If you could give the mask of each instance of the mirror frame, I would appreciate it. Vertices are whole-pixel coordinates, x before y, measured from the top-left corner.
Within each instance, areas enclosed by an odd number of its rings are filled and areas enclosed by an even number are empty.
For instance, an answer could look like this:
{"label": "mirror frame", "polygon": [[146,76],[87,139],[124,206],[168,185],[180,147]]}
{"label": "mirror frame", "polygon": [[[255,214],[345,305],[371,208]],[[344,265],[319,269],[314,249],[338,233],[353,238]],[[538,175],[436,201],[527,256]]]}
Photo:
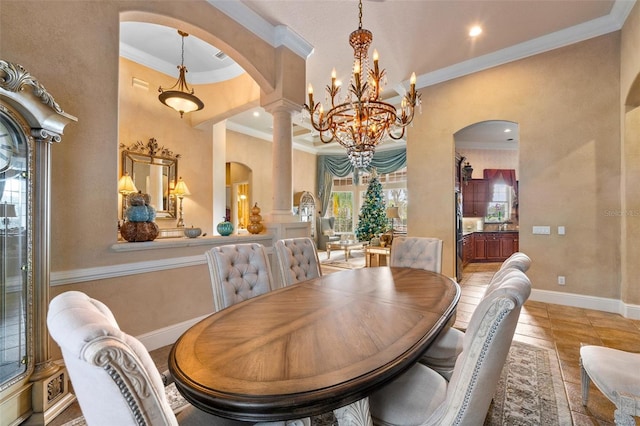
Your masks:
{"label": "mirror frame", "polygon": [[[167,185],[170,192],[175,186],[178,179],[178,159],[182,156],[174,153],[169,149],[159,145],[155,138],[150,138],[146,143],[139,141],[128,146],[120,143],[121,155],[121,175],[128,173],[131,177],[135,179],[135,164],[159,165],[166,169]],[[167,199],[168,204],[167,208],[156,202],[155,204],[156,208],[157,218],[177,218],[177,204],[170,195]],[[127,203],[123,203],[122,216],[124,220],[124,210]],[[153,198],[151,203],[154,204]]]}

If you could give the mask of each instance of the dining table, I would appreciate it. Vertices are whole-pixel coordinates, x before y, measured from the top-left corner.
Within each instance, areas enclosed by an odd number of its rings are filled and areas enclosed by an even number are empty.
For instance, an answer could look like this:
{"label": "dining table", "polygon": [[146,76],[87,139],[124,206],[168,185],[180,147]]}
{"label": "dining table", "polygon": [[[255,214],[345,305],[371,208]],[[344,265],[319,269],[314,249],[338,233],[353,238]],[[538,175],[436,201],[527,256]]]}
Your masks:
{"label": "dining table", "polygon": [[418,361],[434,339],[453,317],[460,295],[460,287],[454,280],[440,273],[404,267],[374,267],[340,271],[278,289],[244,301],[212,314],[191,327],[177,341],[169,354],[169,368],[179,392],[194,406],[209,413],[231,419],[254,422],[279,421],[307,417],[329,412],[362,399],[400,375]]}

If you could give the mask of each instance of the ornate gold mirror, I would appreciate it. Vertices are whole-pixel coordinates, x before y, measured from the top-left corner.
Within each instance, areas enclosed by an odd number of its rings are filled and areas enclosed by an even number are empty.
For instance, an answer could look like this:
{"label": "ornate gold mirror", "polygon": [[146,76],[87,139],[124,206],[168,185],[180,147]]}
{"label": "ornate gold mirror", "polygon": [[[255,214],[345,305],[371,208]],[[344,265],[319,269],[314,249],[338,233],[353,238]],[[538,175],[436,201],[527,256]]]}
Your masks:
{"label": "ornate gold mirror", "polygon": [[[121,144],[122,168],[122,176],[127,175],[131,177],[135,190],[149,194],[151,198],[151,204],[157,209],[157,217],[176,218],[176,200],[172,193],[177,181],[178,165],[179,154],[175,154],[167,148],[160,146],[154,137],[145,143],[139,141],[129,146]],[[125,191],[119,189],[122,194],[126,195]]]}

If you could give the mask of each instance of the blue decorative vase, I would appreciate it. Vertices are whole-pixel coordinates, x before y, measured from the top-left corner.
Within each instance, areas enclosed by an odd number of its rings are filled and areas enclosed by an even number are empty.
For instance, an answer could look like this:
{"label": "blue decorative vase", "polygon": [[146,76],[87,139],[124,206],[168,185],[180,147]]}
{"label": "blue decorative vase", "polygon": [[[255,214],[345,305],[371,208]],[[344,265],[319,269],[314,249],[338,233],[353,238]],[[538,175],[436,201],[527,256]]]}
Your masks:
{"label": "blue decorative vase", "polygon": [[224,221],[217,224],[217,230],[220,235],[224,236],[228,236],[232,234],[234,229],[233,224],[230,222],[226,220],[226,217]]}

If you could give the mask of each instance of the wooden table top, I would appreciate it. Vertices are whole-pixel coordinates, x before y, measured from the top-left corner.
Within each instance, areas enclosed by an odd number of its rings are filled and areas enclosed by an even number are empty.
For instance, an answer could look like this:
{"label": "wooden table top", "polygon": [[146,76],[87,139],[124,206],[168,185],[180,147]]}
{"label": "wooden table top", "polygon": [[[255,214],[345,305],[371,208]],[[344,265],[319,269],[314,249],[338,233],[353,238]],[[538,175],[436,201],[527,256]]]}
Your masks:
{"label": "wooden table top", "polygon": [[169,367],[179,389],[186,399],[197,407],[213,414],[245,421],[273,421],[305,417],[331,411],[362,398],[399,375],[416,362],[453,314],[460,295],[459,285],[444,275],[418,269],[381,267],[353,269],[330,274],[262,295],[232,306],[208,317],[185,332],[175,344],[169,356]]}

